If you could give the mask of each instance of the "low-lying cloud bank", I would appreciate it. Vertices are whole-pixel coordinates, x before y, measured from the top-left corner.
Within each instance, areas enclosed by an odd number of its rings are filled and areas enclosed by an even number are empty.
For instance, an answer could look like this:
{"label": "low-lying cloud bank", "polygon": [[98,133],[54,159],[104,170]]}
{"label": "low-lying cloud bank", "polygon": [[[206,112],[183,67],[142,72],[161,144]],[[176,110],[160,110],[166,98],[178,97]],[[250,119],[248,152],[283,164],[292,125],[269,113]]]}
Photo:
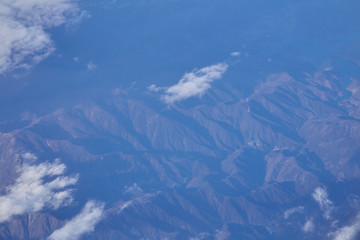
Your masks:
{"label": "low-lying cloud bank", "polygon": [[0,48],[0,74],[16,69],[23,68],[29,68],[33,65],[39,63],[55,50],[50,36],[45,30],[49,28],[58,26],[66,22],[66,20],[78,15],[79,10],[74,0],[2,0],[0,3],[0,37],[1,41]]}
{"label": "low-lying cloud bank", "polygon": [[191,97],[200,97],[211,87],[210,83],[217,79],[220,79],[226,71],[228,67],[228,64],[223,63],[219,63],[214,65],[209,66],[187,73],[182,77],[178,83],[172,86],[168,87],[158,87],[153,84],[148,87],[149,90],[158,92],[159,91],[165,91],[161,98],[164,102],[170,105],[176,102],[182,101],[187,99]]}
{"label": "low-lying cloud bank", "polygon": [[88,201],[82,211],[72,219],[66,223],[63,227],[53,232],[48,238],[48,240],[75,240],[79,239],[82,235],[93,231],[97,223],[102,219],[104,208],[104,203],[99,202],[95,201]]}
{"label": "low-lying cloud bank", "polygon": [[[68,177],[63,175],[66,169],[65,165],[56,160],[54,163],[42,163],[38,165],[29,165],[25,164],[20,170],[20,175],[16,180],[14,185],[8,187],[5,195],[0,197],[0,223],[10,220],[13,216],[28,213],[37,212],[47,207],[54,209],[58,209],[59,207],[69,205],[72,201],[72,189],[64,189],[77,183],[78,177],[76,176]],[[45,181],[45,179],[52,179],[53,180]]]}

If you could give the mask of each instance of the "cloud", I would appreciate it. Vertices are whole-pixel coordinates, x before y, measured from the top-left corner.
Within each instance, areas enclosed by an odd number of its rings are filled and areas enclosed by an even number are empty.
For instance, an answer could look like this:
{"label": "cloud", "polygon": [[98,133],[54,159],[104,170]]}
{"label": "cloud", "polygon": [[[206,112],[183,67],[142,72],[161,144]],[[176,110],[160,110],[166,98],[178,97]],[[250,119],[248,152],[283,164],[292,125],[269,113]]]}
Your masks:
{"label": "cloud", "polygon": [[165,102],[170,105],[176,102],[185,100],[191,97],[197,96],[198,97],[202,96],[205,92],[205,91],[211,87],[210,83],[217,79],[220,79],[227,69],[228,65],[224,63],[217,64],[202,68],[185,74],[176,85],[170,86],[172,87],[162,88],[157,87],[153,84],[147,88],[151,90],[156,91],[164,90],[165,92],[161,98]]}
{"label": "cloud", "polygon": [[118,207],[120,209],[116,212],[119,213],[120,213],[125,209],[129,207],[134,204],[137,200],[136,199],[134,200],[130,200],[125,202]]}
{"label": "cloud", "polygon": [[95,70],[97,67],[91,60],[87,65],[87,70],[92,71],[90,70]]}
{"label": "cloud", "polygon": [[188,240],[202,240],[210,237],[210,234],[206,232],[203,232],[199,234],[195,237],[192,237]]}
{"label": "cloud", "polygon": [[124,193],[127,194],[135,195],[139,195],[143,193],[143,190],[135,183],[131,186],[126,186],[125,189]]}
{"label": "cloud", "polygon": [[[0,196],[0,223],[9,220],[15,215],[17,215],[32,212],[36,212],[48,207],[56,209],[62,206],[70,204],[72,201],[72,189],[62,190],[65,188],[76,183],[78,178],[77,176],[72,177],[60,176],[64,174],[66,166],[57,160],[53,163],[44,163],[37,165],[29,165],[25,164],[20,170],[20,175],[16,180],[14,185],[7,188],[7,192],[5,196]],[[24,155],[33,158],[33,154]],[[46,181],[43,179],[50,179],[54,179]]]}
{"label": "cloud", "polygon": [[25,152],[27,153],[24,153],[21,155],[24,160],[28,162],[32,162],[37,160],[38,159],[37,156],[29,152]]}
{"label": "cloud", "polygon": [[148,86],[148,89],[149,91],[158,92],[164,89],[165,88],[159,87],[158,87],[154,84],[150,84],[152,85]]}
{"label": "cloud", "polygon": [[236,51],[229,54],[234,57],[242,55],[241,54],[241,52]]}
{"label": "cloud", "polygon": [[313,199],[318,203],[321,209],[324,213],[323,215],[325,219],[330,219],[330,215],[334,207],[333,206],[333,202],[328,199],[328,195],[325,188],[319,187],[318,188],[317,187],[312,195]]}
{"label": "cloud", "polygon": [[313,219],[309,219],[311,220],[307,220],[304,225],[302,229],[305,233],[313,232],[314,230],[314,226]]}
{"label": "cloud", "polygon": [[218,240],[223,240],[228,239],[231,234],[227,231],[220,230],[216,230],[216,232],[215,239]]}
{"label": "cloud", "polygon": [[133,204],[140,203],[144,204],[148,202],[152,197],[156,196],[161,192],[159,191],[158,191],[154,193],[143,193],[141,189],[141,192],[138,192],[137,195],[139,195],[135,198],[134,199],[123,202],[119,202],[115,208],[116,209],[116,213],[120,214],[121,212],[127,208],[132,206]]}
{"label": "cloud", "polygon": [[353,224],[348,226],[345,226],[336,231],[334,235],[335,235],[333,239],[336,240],[354,240],[358,239],[357,236],[359,236],[360,230],[360,213],[359,213],[356,218]]}
{"label": "cloud", "polygon": [[294,207],[289,209],[284,212],[284,218],[287,219],[293,214],[299,212],[303,212],[304,208],[303,206],[297,206],[299,207]]}
{"label": "cloud", "polygon": [[95,201],[88,201],[82,211],[72,219],[66,223],[63,227],[59,229],[54,231],[48,238],[48,240],[75,240],[79,239],[82,235],[93,231],[95,226],[102,218],[104,210],[104,203]]}
{"label": "cloud", "polygon": [[73,0],[2,0],[0,3],[0,37],[1,41],[0,48],[0,74],[16,69],[24,68],[27,69],[43,60],[54,51],[54,46],[49,34],[45,30],[51,27],[58,26],[66,22],[66,20],[77,16],[79,10]]}
{"label": "cloud", "polygon": [[84,10],[82,11],[76,16],[69,19],[66,24],[67,27],[72,27],[77,25],[81,23],[84,19],[88,19],[91,18],[91,14],[87,11]]}

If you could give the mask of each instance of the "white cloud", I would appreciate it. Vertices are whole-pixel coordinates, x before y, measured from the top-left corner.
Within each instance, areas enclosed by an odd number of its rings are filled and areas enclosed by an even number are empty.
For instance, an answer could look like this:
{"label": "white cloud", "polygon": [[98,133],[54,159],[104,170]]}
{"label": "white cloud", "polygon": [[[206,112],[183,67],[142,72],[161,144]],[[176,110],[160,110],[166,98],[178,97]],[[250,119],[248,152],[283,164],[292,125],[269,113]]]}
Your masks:
{"label": "white cloud", "polygon": [[120,202],[116,207],[116,212],[119,214],[125,209],[132,206],[132,205],[137,203],[141,203],[143,204],[148,202],[150,198],[151,198],[159,194],[161,192],[159,191],[155,193],[142,193],[142,189],[140,193],[139,191],[138,194],[139,196],[131,200],[124,202]]}
{"label": "white cloud", "polygon": [[241,54],[241,52],[235,51],[236,52],[232,52],[230,55],[234,57],[242,55]]}
{"label": "white cloud", "polygon": [[87,70],[92,71],[90,70],[95,70],[97,67],[91,60],[87,65]]}
{"label": "white cloud", "polygon": [[[5,196],[0,196],[0,223],[8,220],[15,215],[32,212],[36,212],[48,207],[55,209],[68,204],[72,202],[71,189],[62,190],[65,188],[76,183],[78,178],[77,176],[73,177],[60,176],[64,174],[66,167],[57,160],[53,163],[44,163],[37,165],[24,165],[20,171],[20,175],[16,180],[14,185],[7,188],[7,192]],[[44,178],[56,178],[45,182]]]}
{"label": "white cloud", "polygon": [[154,84],[150,84],[152,85],[148,86],[148,89],[149,91],[158,92],[164,89],[160,87],[158,87]]}
{"label": "white cloud", "polygon": [[360,238],[355,238],[359,236],[360,232],[360,213],[359,213],[356,218],[353,224],[348,226],[345,226],[341,228],[337,231],[335,233],[334,240],[355,240]]}
{"label": "white cloud", "polygon": [[104,203],[99,202],[95,201],[88,201],[82,211],[72,219],[66,223],[63,227],[59,229],[54,231],[48,238],[48,240],[75,240],[79,239],[82,235],[93,231],[95,226],[102,218],[104,210]]}
{"label": "white cloud", "polygon": [[312,195],[312,196],[314,199],[319,205],[321,209],[324,213],[323,215],[325,219],[330,219],[330,215],[334,207],[333,206],[333,202],[328,199],[328,195],[325,188],[319,187],[318,188],[317,187]]}
{"label": "white cloud", "polygon": [[122,211],[130,206],[136,202],[136,198],[135,200],[130,200],[125,202],[119,206],[119,211],[118,209],[117,213],[121,213]]}
{"label": "white cloud", "polygon": [[298,212],[302,212],[304,209],[304,207],[302,206],[297,206],[299,207],[294,207],[289,209],[284,212],[284,218],[287,219],[293,214]]}
{"label": "white cloud", "polygon": [[38,159],[37,156],[29,152],[25,152],[27,153],[24,153],[21,155],[24,160],[30,162],[36,161]]}
{"label": "white cloud", "polygon": [[130,186],[126,186],[125,189],[124,193],[126,194],[127,193],[133,195],[138,195],[143,193],[143,191],[135,182],[134,184]]}
{"label": "white cloud", "polygon": [[91,14],[87,11],[84,10],[80,12],[80,14],[76,15],[78,16],[72,18],[67,21],[66,25],[67,27],[71,27],[75,26],[79,24],[85,19],[91,18]]}
{"label": "white cloud", "polygon": [[210,234],[206,232],[203,232],[199,234],[195,237],[192,237],[188,240],[202,240],[210,237]]}
{"label": "white cloud", "polygon": [[217,230],[216,231],[215,239],[218,240],[223,240],[228,239],[231,234],[227,231]]}
{"label": "white cloud", "polygon": [[148,87],[150,90],[157,91],[164,89],[165,92],[161,99],[168,104],[172,104],[175,102],[185,100],[191,97],[196,96],[202,96],[205,92],[205,91],[211,87],[210,83],[217,79],[220,79],[227,69],[228,65],[224,63],[217,64],[202,68],[198,70],[193,71],[184,75],[177,84],[167,88],[159,88],[154,85]]}
{"label": "white cloud", "polygon": [[0,37],[1,41],[0,48],[0,73],[4,73],[15,69],[24,68],[29,68],[33,65],[41,61],[54,51],[53,43],[49,34],[44,31],[48,28],[61,25],[69,18],[76,16],[78,9],[73,0],[2,0],[0,3]]}
{"label": "white cloud", "polygon": [[311,220],[307,220],[304,225],[302,229],[305,233],[313,232],[314,230],[314,226],[313,219],[309,219]]}

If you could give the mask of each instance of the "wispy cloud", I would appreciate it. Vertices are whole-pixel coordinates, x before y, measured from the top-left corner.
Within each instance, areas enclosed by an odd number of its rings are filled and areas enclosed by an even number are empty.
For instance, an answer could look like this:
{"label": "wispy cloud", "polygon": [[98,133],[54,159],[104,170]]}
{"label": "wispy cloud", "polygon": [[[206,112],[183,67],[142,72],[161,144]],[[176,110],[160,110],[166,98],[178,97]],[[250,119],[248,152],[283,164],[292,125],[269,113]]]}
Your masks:
{"label": "wispy cloud", "polygon": [[21,155],[23,159],[27,162],[33,162],[37,160],[38,159],[36,155],[32,153],[28,152],[27,152],[25,153],[24,153]]}
{"label": "wispy cloud", "polygon": [[334,240],[353,240],[360,239],[356,237],[359,237],[360,233],[360,212],[353,223],[354,224],[348,225],[350,226],[345,226],[336,231],[334,235]]}
{"label": "wispy cloud", "polygon": [[97,67],[96,63],[95,65],[91,60],[87,65],[87,69],[88,71],[95,70]]}
{"label": "wispy cloud", "polygon": [[82,11],[76,16],[71,18],[67,21],[66,25],[68,28],[71,27],[77,26],[79,24],[85,19],[91,18],[91,14],[87,11],[84,10]]}
{"label": "wispy cloud", "polygon": [[203,233],[199,233],[196,237],[192,237],[188,240],[202,240],[210,237],[210,234],[206,232],[201,232]]}
{"label": "wispy cloud", "polygon": [[48,28],[61,25],[69,18],[77,16],[78,12],[78,8],[73,0],[53,0],[49,1],[45,0],[2,0],[0,3],[0,37],[1,41],[0,48],[0,73],[2,73],[21,68],[29,68],[33,65],[41,61],[54,51],[53,43],[49,34],[44,31]]}
{"label": "wispy cloud", "polygon": [[304,225],[302,229],[305,233],[313,232],[314,230],[314,226],[313,219],[309,219],[311,220],[307,220]]}
{"label": "wispy cloud", "polygon": [[228,239],[231,234],[227,231],[220,230],[216,230],[216,232],[215,239],[218,240],[223,240]]}
{"label": "wispy cloud", "polygon": [[328,199],[328,195],[326,189],[321,187],[317,187],[319,188],[316,188],[312,195],[313,199],[318,203],[323,213],[324,218],[329,219],[332,211],[334,207],[332,201]]}
{"label": "wispy cloud", "polygon": [[72,219],[66,223],[63,227],[59,229],[54,231],[48,238],[48,240],[75,240],[79,239],[82,235],[93,231],[97,223],[102,219],[104,210],[104,203],[95,201],[88,201],[82,211]]}
{"label": "wispy cloud", "polygon": [[136,200],[130,200],[123,203],[119,206],[118,205],[118,209],[117,213],[121,213],[122,211],[130,206],[136,202],[138,200],[134,199]]}
{"label": "wispy cloud", "polygon": [[137,197],[131,200],[130,200],[123,202],[119,202],[115,208],[115,211],[119,214],[124,210],[130,207],[134,204],[138,203],[142,203],[143,204],[149,202],[150,199],[160,193],[160,191],[153,193],[143,193],[142,190],[140,190],[142,191],[137,193]]}
{"label": "wispy cloud", "polygon": [[[6,195],[0,197],[0,223],[8,220],[15,215],[32,212],[36,212],[48,207],[55,209],[68,204],[72,201],[72,189],[63,189],[76,183],[78,178],[77,176],[70,177],[60,176],[64,174],[66,166],[57,160],[53,163],[44,163],[37,165],[29,165],[25,164],[20,171],[20,175],[16,180],[14,185],[7,188],[7,192]],[[30,154],[23,155],[34,160],[34,155]],[[46,181],[43,179],[50,179],[54,179]]]}
{"label": "wispy cloud", "polygon": [[297,206],[299,207],[294,207],[289,209],[284,212],[284,218],[287,219],[293,214],[298,212],[302,212],[304,211],[304,207],[302,206]]}
{"label": "wispy cloud", "polygon": [[236,51],[229,54],[234,57],[242,55],[241,54],[241,52]]}
{"label": "wispy cloud", "polygon": [[148,87],[149,90],[158,91],[163,90],[164,92],[161,98],[163,101],[170,105],[176,102],[185,100],[191,97],[197,96],[198,97],[202,96],[205,92],[207,90],[211,87],[210,83],[217,79],[220,79],[227,69],[228,65],[224,63],[221,63],[209,66],[208,66],[185,74],[176,85],[170,86],[171,87],[160,88],[154,85],[154,84]]}
{"label": "wispy cloud", "polygon": [[124,193],[127,194],[135,195],[139,195],[143,193],[143,191],[135,182],[134,184],[130,186],[126,186],[125,189]]}
{"label": "wispy cloud", "polygon": [[148,90],[155,92],[158,92],[164,89],[165,88],[158,87],[154,84],[150,84],[152,85],[148,86]]}

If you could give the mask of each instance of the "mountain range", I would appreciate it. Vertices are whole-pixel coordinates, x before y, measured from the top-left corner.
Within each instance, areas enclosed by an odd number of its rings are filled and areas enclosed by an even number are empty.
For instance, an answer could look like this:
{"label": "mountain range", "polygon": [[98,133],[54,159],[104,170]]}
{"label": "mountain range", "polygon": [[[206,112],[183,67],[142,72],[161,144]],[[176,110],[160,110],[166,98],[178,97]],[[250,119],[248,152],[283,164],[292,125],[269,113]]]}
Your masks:
{"label": "mountain range", "polygon": [[[12,193],[18,184],[26,166],[39,166],[40,162],[66,165],[66,175],[77,180],[63,186],[71,186],[72,200],[60,207],[46,205],[38,211],[15,214],[7,221],[0,222],[0,239],[45,239],[76,215],[90,199],[104,204],[104,209],[94,229],[81,239],[196,239],[348,239],[343,236],[355,236],[359,230],[360,185],[360,79],[354,76],[348,78],[334,67],[294,73],[285,71],[268,75],[255,83],[246,94],[239,86],[217,80],[200,98],[190,98],[184,101],[167,104],[160,93],[134,84],[128,87],[110,87],[103,91],[41,115],[27,111],[12,120],[5,120],[0,123],[0,194],[0,202]],[[44,176],[43,181],[52,180],[54,174]]]}

